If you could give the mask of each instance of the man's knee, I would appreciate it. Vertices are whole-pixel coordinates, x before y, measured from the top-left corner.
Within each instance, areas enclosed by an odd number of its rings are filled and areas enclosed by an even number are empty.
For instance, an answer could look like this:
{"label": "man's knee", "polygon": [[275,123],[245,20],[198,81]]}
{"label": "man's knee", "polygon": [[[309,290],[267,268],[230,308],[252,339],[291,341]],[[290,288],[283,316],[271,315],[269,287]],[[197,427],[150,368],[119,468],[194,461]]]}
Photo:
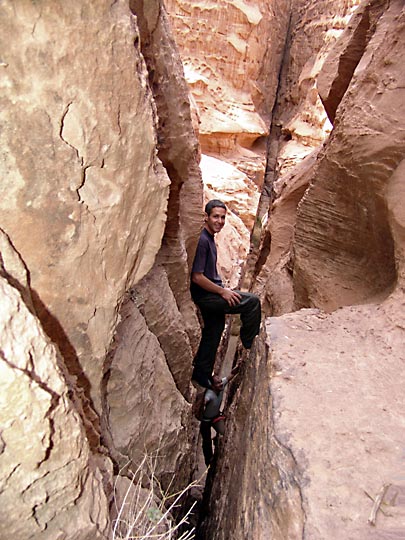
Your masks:
{"label": "man's knee", "polygon": [[254,294],[250,294],[250,301],[252,305],[252,306],[256,307],[260,306],[260,300],[258,296]]}
{"label": "man's knee", "polygon": [[252,293],[243,293],[243,299],[248,310],[256,310],[260,308],[260,300],[258,296]]}

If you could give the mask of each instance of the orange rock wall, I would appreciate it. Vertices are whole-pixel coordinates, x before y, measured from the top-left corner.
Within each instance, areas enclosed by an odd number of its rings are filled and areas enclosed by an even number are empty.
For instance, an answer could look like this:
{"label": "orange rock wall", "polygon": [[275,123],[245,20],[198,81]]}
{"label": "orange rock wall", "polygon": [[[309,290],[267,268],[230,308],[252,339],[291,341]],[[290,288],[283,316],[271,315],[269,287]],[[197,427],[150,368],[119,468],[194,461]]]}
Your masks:
{"label": "orange rock wall", "polygon": [[[401,238],[398,234],[398,225],[403,219],[397,202],[403,194],[398,182],[405,145],[401,123],[405,111],[403,107],[401,56],[403,52],[399,41],[401,10],[394,4],[379,17],[375,30],[364,47],[362,56],[348,84],[348,88],[337,109],[334,129],[311,179],[311,186],[302,201],[298,212],[294,246],[294,279],[297,305],[314,305],[329,309],[343,305],[381,299],[393,290],[397,282],[397,271],[403,268]],[[338,64],[342,56],[336,55],[333,60]]]}
{"label": "orange rock wall", "polygon": [[217,239],[221,257],[219,261],[220,272],[225,282],[234,287],[240,282],[240,262],[245,259],[250,247],[250,233],[255,220],[260,190],[264,180],[266,152],[266,137],[268,133],[277,91],[281,63],[287,38],[290,15],[289,2],[279,0],[270,2],[237,0],[230,2],[222,0],[215,2],[207,1],[167,0],[166,4],[184,66],[185,76],[189,85],[197,117],[199,136],[202,152],[201,167],[205,189],[203,199],[219,198],[225,202],[229,210],[228,227]]}
{"label": "orange rock wall", "polygon": [[215,153],[232,149],[236,143],[243,147],[250,148],[256,139],[267,132],[277,86],[277,79],[289,14],[286,2],[247,1],[243,0],[213,2],[205,0],[194,2],[182,0],[167,0],[166,4],[174,26],[177,41],[180,47],[186,75],[196,102],[200,119],[200,137],[203,152]]}
{"label": "orange rock wall", "polygon": [[255,281],[255,289],[263,298],[265,311],[276,315],[294,309],[294,298],[291,260],[293,236],[298,204],[307,188],[321,145],[327,138],[332,128],[317,90],[317,82],[324,65],[329,65],[326,57],[346,27],[359,1],[352,2],[342,1],[332,5],[328,2],[298,2],[291,16],[290,44],[286,51],[277,102],[275,106],[268,146],[267,166],[264,186],[259,204],[258,218],[253,239],[256,247],[262,242],[262,247],[254,250],[246,276],[248,282]]}

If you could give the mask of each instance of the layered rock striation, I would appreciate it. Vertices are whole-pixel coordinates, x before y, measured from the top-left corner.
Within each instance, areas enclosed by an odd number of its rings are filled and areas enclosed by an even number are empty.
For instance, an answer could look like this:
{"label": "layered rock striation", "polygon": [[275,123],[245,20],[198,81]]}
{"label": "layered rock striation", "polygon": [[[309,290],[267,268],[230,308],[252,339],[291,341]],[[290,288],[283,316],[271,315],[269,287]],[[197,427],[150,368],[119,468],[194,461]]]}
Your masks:
{"label": "layered rock striation", "polygon": [[[295,232],[294,281],[297,305],[314,305],[327,309],[334,309],[340,305],[370,301],[386,296],[394,289],[397,281],[397,270],[402,267],[401,258],[402,248],[396,249],[394,234],[402,217],[397,205],[393,208],[393,198],[401,198],[402,190],[398,183],[405,144],[402,125],[403,114],[401,57],[403,48],[394,34],[401,34],[400,19],[394,2],[380,17],[375,31],[364,50],[362,57],[348,84],[348,88],[336,112],[335,127],[311,180],[311,186],[300,204]],[[314,207],[318,224],[312,229]],[[378,80],[371,75],[379,72]],[[340,57],[336,55],[335,62],[340,63]],[[398,194],[393,196],[393,190],[399,190]]]}
{"label": "layered rock striation", "polygon": [[[221,271],[229,284],[236,285],[237,266],[246,253],[253,222],[256,250],[244,282],[262,295],[267,319],[251,353],[242,355],[242,371],[229,392],[227,429],[208,479],[212,492],[199,536],[209,538],[336,538],[386,538],[403,535],[402,427],[404,270],[404,87],[402,63],[405,8],[400,0],[365,2],[349,21],[357,2],[273,1],[167,2],[193,96],[189,93],[163,2],[135,0],[87,5],[75,1],[66,6],[25,2],[4,2],[1,8],[1,106],[0,337],[1,401],[0,474],[1,537],[20,539],[110,539],[114,495],[129,488],[131,475],[146,452],[158,457],[154,469],[163,488],[182,489],[191,479],[196,460],[196,430],[191,415],[190,362],[198,344],[199,324],[188,290],[188,276],[198,234],[203,222],[203,197],[223,197],[230,210],[230,228],[222,247]],[[380,491],[383,503],[372,526],[370,515]],[[200,151],[195,132],[196,114],[204,154],[199,172]],[[221,195],[226,177],[232,181],[226,195]],[[263,181],[257,220],[254,210]],[[218,29],[221,46],[209,30]]]}
{"label": "layered rock striation", "polygon": [[249,149],[258,138],[266,135],[277,86],[277,77],[281,59],[283,38],[287,27],[289,10],[284,2],[266,2],[224,1],[214,2],[203,0],[196,2],[180,0],[167,0],[166,2],[181,48],[186,77],[190,85],[200,118],[200,138],[203,152],[211,154],[226,154],[238,147]]}

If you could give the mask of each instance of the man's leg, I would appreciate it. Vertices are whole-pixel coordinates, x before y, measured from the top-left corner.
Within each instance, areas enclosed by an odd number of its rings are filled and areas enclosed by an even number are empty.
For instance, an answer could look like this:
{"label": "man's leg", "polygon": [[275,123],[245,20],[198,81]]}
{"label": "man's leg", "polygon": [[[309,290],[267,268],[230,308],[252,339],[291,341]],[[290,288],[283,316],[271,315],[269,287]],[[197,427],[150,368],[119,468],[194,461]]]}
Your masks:
{"label": "man's leg", "polygon": [[200,345],[194,360],[194,367],[192,377],[197,383],[206,388],[211,386],[211,378],[217,351],[225,324],[225,316],[222,308],[218,311],[206,310],[205,307],[199,304],[204,323]]}
{"label": "man's leg", "polygon": [[202,447],[206,466],[208,467],[211,461],[213,456],[213,452],[211,434],[211,421],[201,421],[200,427],[200,431],[202,440]]}
{"label": "man's leg", "polygon": [[240,335],[243,346],[247,349],[251,348],[255,336],[259,334],[261,319],[261,307],[259,298],[254,294],[238,291],[237,292],[242,296],[242,300],[238,305],[231,307],[229,305],[229,311],[225,311],[228,313],[235,314],[240,314],[241,318],[242,326],[240,331]]}
{"label": "man's leg", "polygon": [[192,378],[206,388],[209,383],[215,361],[216,352],[219,345],[222,334],[225,324],[225,314],[240,314],[242,325],[240,333],[243,346],[247,349],[251,347],[255,336],[259,334],[261,319],[261,308],[259,298],[253,294],[239,291],[235,291],[240,294],[242,298],[240,303],[231,307],[219,294],[209,293],[197,302],[204,320],[204,327],[200,344],[197,354],[194,361],[194,369]]}

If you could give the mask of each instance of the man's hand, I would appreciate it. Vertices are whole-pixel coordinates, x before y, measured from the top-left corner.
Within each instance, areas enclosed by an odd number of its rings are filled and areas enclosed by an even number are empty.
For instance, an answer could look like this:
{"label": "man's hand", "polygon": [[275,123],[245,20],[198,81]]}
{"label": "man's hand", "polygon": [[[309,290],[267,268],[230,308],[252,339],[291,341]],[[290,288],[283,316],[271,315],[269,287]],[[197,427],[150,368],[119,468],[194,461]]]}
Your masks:
{"label": "man's hand", "polygon": [[235,306],[240,303],[241,299],[242,298],[240,294],[230,289],[224,288],[222,292],[221,293],[221,297],[228,302],[228,303],[231,307]]}

